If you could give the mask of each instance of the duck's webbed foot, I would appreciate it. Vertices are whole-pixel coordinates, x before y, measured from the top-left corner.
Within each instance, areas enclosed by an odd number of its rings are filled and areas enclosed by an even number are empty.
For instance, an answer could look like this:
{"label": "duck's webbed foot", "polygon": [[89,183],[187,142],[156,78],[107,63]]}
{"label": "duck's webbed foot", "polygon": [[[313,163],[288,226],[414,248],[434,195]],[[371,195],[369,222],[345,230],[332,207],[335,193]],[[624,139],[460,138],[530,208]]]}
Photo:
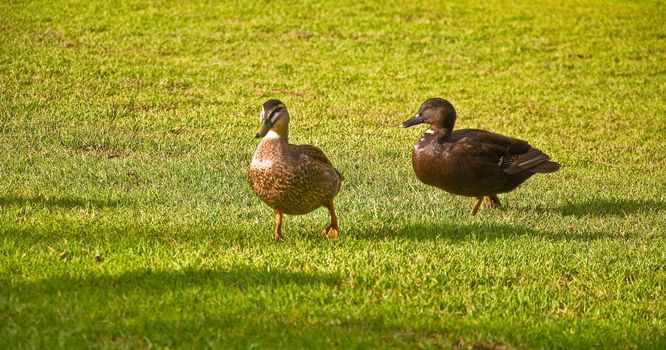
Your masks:
{"label": "duck's webbed foot", "polygon": [[340,227],[336,227],[328,226],[325,231],[325,234],[327,238],[331,238],[335,239],[339,238],[340,233],[339,228]]}

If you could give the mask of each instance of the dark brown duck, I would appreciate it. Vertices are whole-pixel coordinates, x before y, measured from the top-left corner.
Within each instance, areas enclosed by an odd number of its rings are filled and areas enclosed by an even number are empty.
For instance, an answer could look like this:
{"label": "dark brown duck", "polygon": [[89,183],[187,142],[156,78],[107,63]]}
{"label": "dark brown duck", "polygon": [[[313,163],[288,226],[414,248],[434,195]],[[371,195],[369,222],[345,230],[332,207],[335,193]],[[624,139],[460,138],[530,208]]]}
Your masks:
{"label": "dark brown duck", "polygon": [[254,193],[275,212],[276,224],[274,235],[275,240],[283,240],[281,229],[283,214],[298,215],[305,214],[323,206],[327,208],[331,217],[331,224],[324,230],[327,237],[338,238],[339,229],[333,201],[340,189],[343,178],[319,148],[308,145],[293,145],[288,143],[288,132],[289,114],[285,106],[281,101],[273,99],[263,103],[260,119],[261,124],[255,138],[263,137],[253,157],[248,173],[249,183]]}
{"label": "dark brown duck", "polygon": [[484,197],[488,206],[493,208],[501,206],[497,194],[511,191],[536,173],[548,173],[557,171],[560,167],[558,163],[550,161],[550,157],[538,149],[533,147],[526,141],[476,129],[467,129],[453,130],[457,115],[452,103],[440,98],[433,98],[424,102],[416,114],[401,124],[401,129],[424,123],[430,124],[413,148],[412,157],[412,165],[418,179],[426,184],[440,188],[453,194],[478,198],[471,211],[472,216],[476,214]]}

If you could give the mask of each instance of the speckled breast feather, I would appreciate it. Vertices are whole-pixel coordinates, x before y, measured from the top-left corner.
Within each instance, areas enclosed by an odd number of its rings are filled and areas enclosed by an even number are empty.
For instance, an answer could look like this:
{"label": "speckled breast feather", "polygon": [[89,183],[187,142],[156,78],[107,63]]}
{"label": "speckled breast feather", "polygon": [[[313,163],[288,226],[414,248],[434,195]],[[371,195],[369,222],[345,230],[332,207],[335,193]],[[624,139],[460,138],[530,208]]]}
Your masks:
{"label": "speckled breast feather", "polygon": [[283,138],[265,138],[260,144],[255,153],[248,174],[248,179],[251,187],[255,194],[271,208],[282,213],[295,215],[304,214],[331,203],[341,186],[341,178],[338,173],[319,150],[311,146],[301,146],[291,145]]}

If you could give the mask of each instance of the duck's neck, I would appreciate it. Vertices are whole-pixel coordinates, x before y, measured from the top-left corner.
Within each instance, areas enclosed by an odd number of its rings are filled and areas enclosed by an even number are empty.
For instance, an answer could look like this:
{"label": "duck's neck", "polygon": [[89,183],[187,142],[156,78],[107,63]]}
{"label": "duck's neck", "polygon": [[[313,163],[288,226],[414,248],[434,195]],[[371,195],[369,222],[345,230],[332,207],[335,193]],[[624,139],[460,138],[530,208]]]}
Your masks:
{"label": "duck's neck", "polygon": [[285,144],[288,140],[288,135],[284,134],[281,134],[273,130],[270,130],[266,135],[264,138],[265,141],[271,140],[281,142],[285,142]]}
{"label": "duck's neck", "polygon": [[452,132],[454,128],[456,118],[455,114],[447,116],[444,120],[438,121],[430,125],[430,129],[434,130],[438,134],[439,134],[442,139],[446,139],[450,137]]}
{"label": "duck's neck", "polygon": [[451,127],[437,127],[431,126],[430,128],[425,131],[429,132],[438,136],[439,139],[448,139],[451,135],[453,129],[452,125]]}
{"label": "duck's neck", "polygon": [[431,127],[426,129],[419,140],[417,142],[415,146],[415,150],[420,150],[431,146],[437,144],[442,144],[446,142],[449,138],[451,134],[450,130],[439,128],[436,129]]}
{"label": "duck's neck", "polygon": [[280,152],[285,149],[288,144],[288,136],[285,134],[274,130],[270,130],[263,139],[259,147],[258,151],[260,150],[276,149]]}
{"label": "duck's neck", "polygon": [[269,140],[274,139],[283,142],[288,143],[288,118],[281,118],[276,122],[265,136],[263,140]]}
{"label": "duck's neck", "polygon": [[426,135],[431,135],[431,137],[435,137],[438,139],[448,139],[451,135],[452,129],[454,128],[439,128],[431,126],[424,132],[423,133],[424,137]]}
{"label": "duck's neck", "polygon": [[271,138],[282,139],[286,142],[288,139],[288,123],[286,122],[281,122],[279,119],[278,122],[274,125],[273,126],[269,132],[265,137],[266,138]]}

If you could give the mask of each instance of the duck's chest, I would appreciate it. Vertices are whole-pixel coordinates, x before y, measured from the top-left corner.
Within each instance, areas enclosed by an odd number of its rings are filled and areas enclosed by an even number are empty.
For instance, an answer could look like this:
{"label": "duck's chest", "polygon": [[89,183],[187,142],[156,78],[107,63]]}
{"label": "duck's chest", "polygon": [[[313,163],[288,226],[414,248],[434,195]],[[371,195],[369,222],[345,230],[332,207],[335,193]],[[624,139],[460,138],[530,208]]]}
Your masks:
{"label": "duck's chest", "polygon": [[412,164],[416,175],[419,180],[427,184],[441,187],[445,184],[441,183],[455,175],[455,168],[451,163],[450,153],[452,149],[452,145],[446,142],[440,143],[436,134],[429,133],[426,131],[416,143],[412,151]]}
{"label": "duck's chest", "polygon": [[420,172],[430,171],[439,169],[446,164],[446,162],[450,149],[450,144],[438,142],[438,136],[428,129],[419,139],[414,146],[412,152],[412,159],[415,171]]}
{"label": "duck's chest", "polygon": [[249,177],[250,183],[254,186],[264,187],[271,183],[274,183],[278,179],[283,179],[294,173],[294,165],[290,158],[283,148],[282,150],[279,145],[262,145],[256,151],[252,159],[249,170]]}

